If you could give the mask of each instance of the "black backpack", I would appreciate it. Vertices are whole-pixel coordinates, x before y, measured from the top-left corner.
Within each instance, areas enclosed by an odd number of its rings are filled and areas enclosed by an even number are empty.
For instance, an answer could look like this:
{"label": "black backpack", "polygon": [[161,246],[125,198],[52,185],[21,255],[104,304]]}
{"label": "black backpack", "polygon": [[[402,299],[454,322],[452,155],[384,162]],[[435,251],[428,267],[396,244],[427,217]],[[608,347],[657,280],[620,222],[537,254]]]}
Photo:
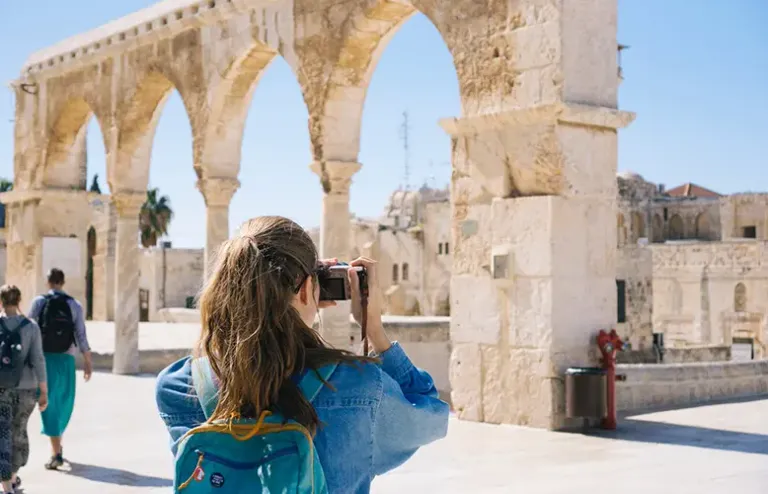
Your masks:
{"label": "black backpack", "polygon": [[22,358],[23,351],[21,343],[21,329],[30,322],[26,317],[14,331],[9,330],[3,319],[0,319],[0,388],[16,388],[19,384],[26,361]]}
{"label": "black backpack", "polygon": [[40,314],[38,322],[41,330],[43,350],[46,353],[66,353],[75,342],[75,326],[72,312],[69,303],[70,297],[68,295],[60,293],[45,295],[45,304]]}

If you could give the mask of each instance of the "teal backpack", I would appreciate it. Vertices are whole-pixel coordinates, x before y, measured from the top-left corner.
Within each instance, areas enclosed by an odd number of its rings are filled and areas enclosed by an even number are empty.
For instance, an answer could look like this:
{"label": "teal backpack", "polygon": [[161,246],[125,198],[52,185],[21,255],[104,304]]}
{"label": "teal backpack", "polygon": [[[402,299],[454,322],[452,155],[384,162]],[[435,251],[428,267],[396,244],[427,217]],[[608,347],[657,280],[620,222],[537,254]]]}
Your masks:
{"label": "teal backpack", "polygon": [[[189,431],[182,439],[176,456],[174,493],[191,494],[240,494],[261,493],[328,494],[324,473],[309,431],[298,423],[265,411],[258,420],[240,419],[208,422]],[[217,404],[217,391],[207,358],[192,360],[193,380],[197,395],[207,418],[211,416]],[[327,381],[337,366],[333,364],[320,368],[317,373],[309,370],[299,383],[300,389],[310,402],[317,396],[323,385],[321,378]]]}

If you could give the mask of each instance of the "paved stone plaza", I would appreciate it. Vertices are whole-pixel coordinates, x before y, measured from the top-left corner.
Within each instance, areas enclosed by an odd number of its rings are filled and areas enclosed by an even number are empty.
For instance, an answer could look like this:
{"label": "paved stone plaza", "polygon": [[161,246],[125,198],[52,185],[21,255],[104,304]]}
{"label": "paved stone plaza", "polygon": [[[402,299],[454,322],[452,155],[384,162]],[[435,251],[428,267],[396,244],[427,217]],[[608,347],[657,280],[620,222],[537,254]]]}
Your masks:
{"label": "paved stone plaza", "polygon": [[[403,467],[375,481],[374,493],[478,493],[570,494],[594,492],[598,478],[617,483],[616,492],[627,494],[652,492],[681,494],[688,493],[702,494],[730,492],[742,494],[765,494],[768,484],[768,399],[635,416],[622,423],[622,430],[611,437],[592,437],[507,426],[497,426],[452,420],[447,439],[425,448]],[[46,440],[39,433],[39,416],[35,412],[30,423],[32,452],[30,465],[22,471],[27,494],[51,493],[104,494],[170,492],[172,465],[165,430],[154,410],[154,377],[128,377],[97,373],[89,384],[82,384],[82,377],[78,376],[79,393],[74,417],[65,441],[65,456],[74,463],[70,474],[47,472],[41,467],[48,455]]]}

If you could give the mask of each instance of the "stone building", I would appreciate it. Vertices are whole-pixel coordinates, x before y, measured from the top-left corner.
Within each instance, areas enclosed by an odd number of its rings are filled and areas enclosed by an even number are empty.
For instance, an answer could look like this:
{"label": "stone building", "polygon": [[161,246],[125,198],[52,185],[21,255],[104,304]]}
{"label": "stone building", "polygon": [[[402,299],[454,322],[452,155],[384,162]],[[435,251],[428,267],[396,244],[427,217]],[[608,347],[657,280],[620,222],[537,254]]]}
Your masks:
{"label": "stone building", "polygon": [[646,181],[638,175],[626,172],[618,177],[619,209],[617,216],[617,277],[619,330],[638,348],[646,348],[652,344],[654,333],[664,334],[664,345],[671,348],[720,345],[746,345],[751,359],[767,355],[768,301],[768,267],[764,259],[768,243],[768,194],[737,194],[725,196],[691,183],[668,190]]}
{"label": "stone building", "polygon": [[[23,297],[28,301],[37,293],[45,289],[44,274],[52,267],[63,269],[67,277],[66,290],[83,303],[88,319],[103,321],[114,321],[115,247],[117,231],[115,207],[109,195],[89,193],[89,208],[84,211],[82,221],[87,227],[87,235],[56,240],[47,251],[46,267],[34,291],[24,292]],[[189,298],[197,294],[203,278],[204,249],[172,249],[169,241],[153,248],[140,249],[140,260],[138,294],[140,305],[139,321],[163,321],[160,311],[167,308],[187,307]],[[6,249],[4,220],[0,232],[0,280],[5,280]],[[136,236],[138,243],[138,229]]]}
{"label": "stone building", "polygon": [[[376,219],[352,218],[350,232],[351,258],[366,254],[378,260],[381,288],[384,293],[387,313],[393,315],[450,315],[450,278],[452,258],[451,251],[450,194],[448,189],[433,189],[425,186],[416,191],[398,190],[392,194],[381,217]],[[319,242],[319,229],[309,231],[315,242]]]}
{"label": "stone building", "polygon": [[[670,348],[747,345],[755,358],[766,355],[768,300],[768,266],[764,266],[763,256],[767,246],[768,194],[739,194],[724,196],[695,184],[686,184],[667,190],[629,171],[617,175],[618,205],[616,239],[617,330],[639,350],[652,348],[655,333],[664,334],[664,344]],[[450,311],[449,285],[451,264],[449,191],[424,187],[417,191],[395,191],[380,219],[353,219],[350,233],[353,255],[371,255],[380,262],[382,289],[386,296],[388,314],[396,315],[448,315]],[[318,238],[318,230],[312,230],[312,236]]]}

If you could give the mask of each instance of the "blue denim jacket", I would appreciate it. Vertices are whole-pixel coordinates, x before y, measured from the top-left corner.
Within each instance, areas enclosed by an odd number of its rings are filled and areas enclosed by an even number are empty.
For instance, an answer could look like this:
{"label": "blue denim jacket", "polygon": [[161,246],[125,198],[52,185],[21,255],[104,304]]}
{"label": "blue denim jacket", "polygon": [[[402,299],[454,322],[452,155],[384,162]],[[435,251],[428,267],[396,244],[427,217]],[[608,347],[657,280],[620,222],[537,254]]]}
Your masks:
{"label": "blue denim jacket", "polygon": [[[438,398],[438,393],[429,374],[416,368],[399,345],[395,342],[390,349],[380,355],[381,364],[340,365],[328,380],[335,390],[324,387],[312,403],[322,424],[314,440],[330,493],[368,493],[374,476],[384,473],[404,463],[419,447],[444,437],[447,432],[449,406]],[[196,397],[192,381],[191,360],[187,357],[172,364],[158,376],[156,395],[158,410],[171,435],[171,450],[175,454],[180,438],[188,431],[206,421],[204,413]]]}

